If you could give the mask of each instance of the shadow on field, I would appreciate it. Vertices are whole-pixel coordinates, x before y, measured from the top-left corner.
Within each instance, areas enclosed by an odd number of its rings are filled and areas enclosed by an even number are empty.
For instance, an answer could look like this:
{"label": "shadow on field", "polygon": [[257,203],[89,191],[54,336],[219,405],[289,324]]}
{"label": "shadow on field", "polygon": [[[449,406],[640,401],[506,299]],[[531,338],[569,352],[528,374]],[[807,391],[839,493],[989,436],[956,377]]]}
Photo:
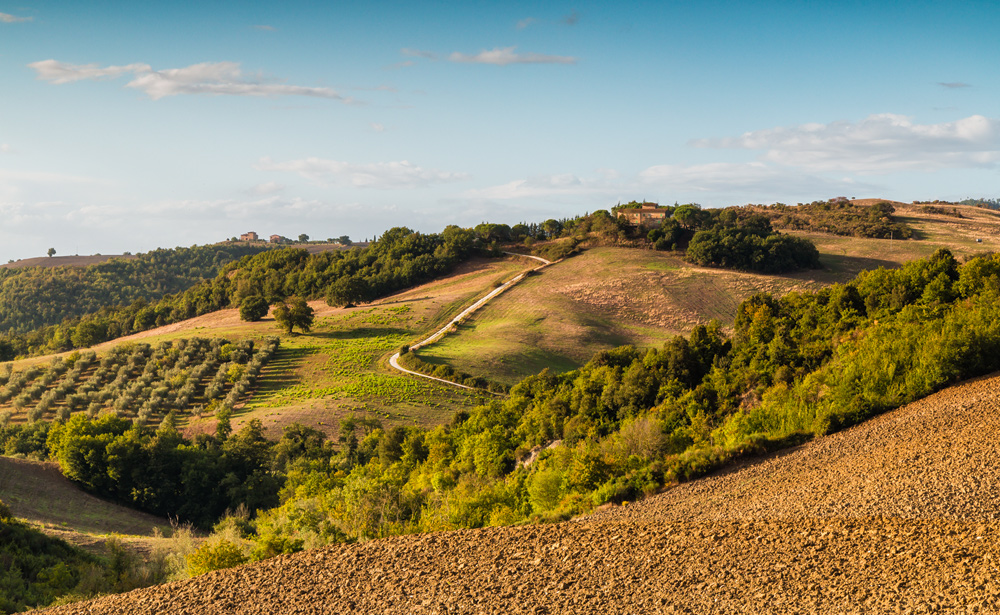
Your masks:
{"label": "shadow on field", "polygon": [[889,269],[899,268],[899,263],[892,261],[882,259],[840,255],[835,255],[826,253],[820,255],[820,261],[829,271],[845,278],[844,282],[854,277],[860,272],[864,270],[872,270],[882,267]]}
{"label": "shadow on field", "polygon": [[295,348],[279,347],[261,374],[254,395],[266,395],[299,383],[300,379],[295,375],[295,368],[301,365],[306,357],[317,352],[316,348]]}

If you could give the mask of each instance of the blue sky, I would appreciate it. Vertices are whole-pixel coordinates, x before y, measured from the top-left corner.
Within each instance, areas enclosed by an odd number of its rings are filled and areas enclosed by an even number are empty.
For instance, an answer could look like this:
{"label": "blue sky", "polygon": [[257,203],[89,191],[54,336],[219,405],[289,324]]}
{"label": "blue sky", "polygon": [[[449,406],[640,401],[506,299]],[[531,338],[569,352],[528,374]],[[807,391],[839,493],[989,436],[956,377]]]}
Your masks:
{"label": "blue sky", "polygon": [[1000,196],[999,9],[994,2],[694,2],[604,3],[432,2],[264,2],[148,3],[0,1],[0,261],[43,255],[52,246],[61,254],[115,253],[212,242],[245,232],[365,239],[398,224],[433,233],[448,224],[509,223],[573,216],[633,199],[698,203],[712,207],[761,202],[800,202],[837,196],[882,197],[904,200]]}

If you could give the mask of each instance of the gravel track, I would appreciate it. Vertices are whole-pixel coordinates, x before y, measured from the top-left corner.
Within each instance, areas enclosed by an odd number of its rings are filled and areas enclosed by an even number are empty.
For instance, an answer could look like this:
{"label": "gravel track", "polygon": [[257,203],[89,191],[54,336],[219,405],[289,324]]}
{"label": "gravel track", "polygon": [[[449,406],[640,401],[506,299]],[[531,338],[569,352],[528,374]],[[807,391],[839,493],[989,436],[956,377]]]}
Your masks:
{"label": "gravel track", "polygon": [[45,613],[131,614],[492,613],[832,613],[1000,613],[1000,502],[996,501],[1000,472],[1000,375],[962,384],[860,426],[712,477],[686,484],[639,503],[603,510],[579,520],[553,525],[484,529],[399,537],[353,545],[338,545],[201,576],[190,580],[49,610]]}

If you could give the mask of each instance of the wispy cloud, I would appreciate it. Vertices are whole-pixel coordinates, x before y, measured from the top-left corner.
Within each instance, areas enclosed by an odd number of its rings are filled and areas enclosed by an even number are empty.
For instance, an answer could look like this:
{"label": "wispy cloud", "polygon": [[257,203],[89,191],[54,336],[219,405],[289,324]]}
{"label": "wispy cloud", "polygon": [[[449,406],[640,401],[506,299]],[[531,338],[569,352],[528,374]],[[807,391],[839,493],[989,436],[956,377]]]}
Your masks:
{"label": "wispy cloud", "polygon": [[437,54],[431,51],[414,49],[408,48],[402,48],[401,51],[402,55],[409,57],[416,57],[433,60],[437,59]]}
{"label": "wispy cloud", "polygon": [[69,64],[50,59],[29,64],[28,66],[36,71],[37,78],[55,84],[62,84],[84,80],[92,80],[113,79],[128,74],[136,74],[152,71],[151,67],[147,64],[137,63],[121,66],[114,66],[100,67],[96,64],[77,65]]}
{"label": "wispy cloud", "polygon": [[712,163],[696,165],[654,165],[639,173],[640,184],[689,194],[704,193],[748,200],[759,200],[763,201],[786,198],[790,195],[798,195],[875,189],[873,185],[857,182],[850,178],[830,178],[811,174],[758,161],[742,163]]}
{"label": "wispy cloud", "polygon": [[292,172],[317,183],[366,188],[398,189],[422,187],[434,184],[463,180],[468,178],[467,174],[420,167],[407,161],[369,163],[359,164],[311,157],[309,158],[276,163],[269,158],[262,158],[256,166],[257,170]]}
{"label": "wispy cloud", "polygon": [[260,24],[262,25],[257,25],[251,26],[255,29],[263,31],[275,31],[276,29],[275,27],[268,25]]}
{"label": "wispy cloud", "polygon": [[567,15],[560,20],[564,25],[573,26],[579,23],[580,17],[578,13],[574,10],[571,14]]}
{"label": "wispy cloud", "polygon": [[11,153],[13,150],[11,146],[9,144],[5,143],[0,143],[0,153]]}
{"label": "wispy cloud", "polygon": [[525,29],[538,21],[532,17],[528,17],[518,21],[516,24],[516,28],[519,30]]}
{"label": "wispy cloud", "polygon": [[931,171],[946,168],[973,168],[994,167],[1000,160],[1000,121],[976,115],[952,122],[926,125],[913,123],[909,117],[892,114],[878,114],[856,123],[841,121],[828,124],[808,124],[749,132],[734,138],[696,140],[691,143],[694,147],[732,149],[764,150],[761,160],[822,172],[853,172],[863,174],[881,174],[902,171]]}
{"label": "wispy cloud", "polygon": [[379,133],[384,132],[386,128],[383,124],[374,122],[370,124],[371,129],[375,132]]}
{"label": "wispy cloud", "polygon": [[170,96],[188,94],[228,95],[262,97],[293,96],[317,97],[352,102],[350,98],[346,98],[330,88],[288,85],[264,78],[259,75],[248,75],[242,72],[239,62],[200,63],[183,68],[154,70],[147,64],[136,63],[123,66],[100,67],[95,64],[75,65],[52,60],[46,60],[29,64],[37,73],[38,78],[56,84],[61,84],[84,80],[112,79],[131,73],[134,78],[125,86],[140,90],[154,100]]}
{"label": "wispy cloud", "polygon": [[34,18],[29,16],[25,17],[17,16],[11,14],[5,13],[0,12],[0,22],[5,23],[17,23],[28,22],[33,21]]}
{"label": "wispy cloud", "polygon": [[516,47],[507,47],[505,48],[495,48],[491,50],[483,50],[477,54],[471,55],[455,52],[449,55],[448,59],[453,62],[466,63],[474,63],[498,65],[521,64],[539,64],[543,63],[556,64],[573,64],[577,63],[577,58],[569,56],[560,56],[531,53],[515,53]]}
{"label": "wispy cloud", "polygon": [[939,82],[938,85],[946,88],[953,89],[957,89],[973,87],[970,84],[962,82]]}

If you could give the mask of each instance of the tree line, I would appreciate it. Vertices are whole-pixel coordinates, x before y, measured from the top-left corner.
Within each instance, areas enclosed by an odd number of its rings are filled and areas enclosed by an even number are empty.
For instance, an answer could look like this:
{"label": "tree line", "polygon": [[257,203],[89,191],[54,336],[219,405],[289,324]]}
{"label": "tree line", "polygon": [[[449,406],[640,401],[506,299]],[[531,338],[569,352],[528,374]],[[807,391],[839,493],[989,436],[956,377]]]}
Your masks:
{"label": "tree line", "polygon": [[0,335],[0,361],[29,355],[88,347],[98,343],[226,308],[239,307],[247,297],[258,297],[271,306],[288,298],[315,299],[325,298],[333,304],[363,303],[445,274],[475,254],[497,254],[496,245],[484,242],[473,230],[450,226],[439,234],[422,234],[403,227],[390,229],[368,247],[311,254],[302,249],[290,248],[266,250],[223,265],[214,278],[202,281],[182,292],[168,294],[153,302],[140,298],[127,305],[106,305],[89,314],[65,319],[58,324],[44,326],[24,333]]}
{"label": "tree line", "polygon": [[214,277],[223,265],[267,249],[243,244],[219,244],[213,245],[159,249],[129,258],[114,258],[106,262],[82,267],[77,266],[0,268],[0,333],[23,333],[97,311],[105,306],[127,304],[139,300],[154,301],[169,294],[180,292],[203,280]]}
{"label": "tree line", "polygon": [[752,208],[768,216],[776,228],[815,231],[829,233],[836,235],[885,239],[909,239],[915,236],[912,227],[894,217],[895,208],[891,203],[883,201],[867,206],[855,204],[844,197],[827,201],[818,201],[792,206],[780,203],[768,206],[758,205]]}

